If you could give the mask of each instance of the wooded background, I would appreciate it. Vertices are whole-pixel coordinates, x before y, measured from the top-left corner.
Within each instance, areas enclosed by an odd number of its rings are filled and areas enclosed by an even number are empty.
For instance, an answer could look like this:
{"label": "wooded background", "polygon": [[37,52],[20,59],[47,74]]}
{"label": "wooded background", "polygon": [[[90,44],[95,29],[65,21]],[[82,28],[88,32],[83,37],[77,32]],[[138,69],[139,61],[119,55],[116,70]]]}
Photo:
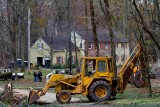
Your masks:
{"label": "wooded background", "polygon": [[[22,65],[23,65],[24,60],[28,60],[28,48],[27,50],[28,42],[28,29],[27,31],[28,23],[28,8],[31,12],[30,20],[31,18],[31,44],[33,44],[39,37],[44,36],[50,36],[48,37],[57,36],[63,36],[70,35],[70,33],[73,29],[86,31],[86,39],[88,34],[88,30],[92,29],[94,37],[94,41],[96,48],[98,57],[99,51],[97,34],[97,30],[104,29],[108,30],[111,38],[111,45],[112,49],[111,54],[115,60],[115,47],[114,38],[117,36],[121,36],[129,40],[131,50],[135,47],[137,43],[140,43],[143,49],[143,53],[145,62],[146,67],[150,62],[156,62],[158,58],[159,54],[160,46],[159,42],[160,36],[160,17],[159,0],[0,0],[0,62],[0,66],[7,67],[8,61],[14,61],[18,58],[22,59]],[[123,35],[114,35],[118,33]],[[25,68],[22,66],[22,72]],[[86,49],[86,57],[88,53]]]}

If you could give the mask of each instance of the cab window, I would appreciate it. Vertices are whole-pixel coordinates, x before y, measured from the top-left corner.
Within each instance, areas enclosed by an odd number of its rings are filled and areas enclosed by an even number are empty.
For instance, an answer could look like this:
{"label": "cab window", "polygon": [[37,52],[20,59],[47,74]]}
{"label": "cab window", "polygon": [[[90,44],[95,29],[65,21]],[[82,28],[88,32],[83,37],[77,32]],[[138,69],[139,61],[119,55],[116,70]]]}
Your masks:
{"label": "cab window", "polygon": [[106,72],[106,61],[98,61],[98,72]]}
{"label": "cab window", "polygon": [[90,76],[94,74],[96,69],[96,65],[95,67],[96,63],[96,60],[94,59],[86,59],[85,62],[85,76]]}

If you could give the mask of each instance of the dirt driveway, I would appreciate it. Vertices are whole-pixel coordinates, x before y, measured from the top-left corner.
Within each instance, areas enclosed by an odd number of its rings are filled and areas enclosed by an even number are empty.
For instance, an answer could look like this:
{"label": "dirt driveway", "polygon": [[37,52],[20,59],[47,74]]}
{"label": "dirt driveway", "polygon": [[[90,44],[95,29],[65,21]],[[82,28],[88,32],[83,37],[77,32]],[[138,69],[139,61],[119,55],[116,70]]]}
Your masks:
{"label": "dirt driveway", "polygon": [[[56,94],[55,93],[47,92],[43,97],[42,95],[38,101],[42,101],[47,103],[51,103],[55,101],[56,101]],[[15,93],[16,94],[18,95],[29,96],[29,90],[19,89],[15,89],[13,90]],[[72,97],[71,101],[77,101],[80,99]],[[0,91],[3,91],[4,89],[0,87]]]}
{"label": "dirt driveway", "polygon": [[[76,107],[74,106],[79,107],[83,107],[81,106],[85,107],[89,107],[93,106],[94,107],[98,107],[96,106],[98,105],[93,105],[93,103],[87,101],[85,102],[81,102],[81,99],[73,97],[72,96],[71,103],[67,104],[62,104],[64,105],[59,104],[56,99],[56,94],[54,93],[48,92],[43,96],[41,96],[39,100],[36,101],[40,104],[40,105],[44,103],[46,107],[52,107],[54,105],[58,107]],[[29,96],[29,90],[21,89],[16,89],[12,90],[16,93],[13,95],[20,96]],[[4,90],[1,86],[0,88],[0,92],[3,92]],[[32,107],[32,105],[28,106],[31,107]],[[99,107],[101,107],[101,106],[97,106]],[[112,106],[107,106],[110,107]],[[104,107],[103,105],[102,107]],[[105,107],[107,107],[106,105]]]}

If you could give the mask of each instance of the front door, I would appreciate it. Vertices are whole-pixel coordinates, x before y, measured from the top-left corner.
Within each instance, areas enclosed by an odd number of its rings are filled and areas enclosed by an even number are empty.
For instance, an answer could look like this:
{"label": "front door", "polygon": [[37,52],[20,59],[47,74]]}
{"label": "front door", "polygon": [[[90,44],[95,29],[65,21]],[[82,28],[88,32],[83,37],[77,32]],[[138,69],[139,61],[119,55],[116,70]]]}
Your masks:
{"label": "front door", "polygon": [[50,60],[45,60],[45,68],[50,68]]}
{"label": "front door", "polygon": [[37,66],[43,66],[43,58],[41,57],[37,57]]}

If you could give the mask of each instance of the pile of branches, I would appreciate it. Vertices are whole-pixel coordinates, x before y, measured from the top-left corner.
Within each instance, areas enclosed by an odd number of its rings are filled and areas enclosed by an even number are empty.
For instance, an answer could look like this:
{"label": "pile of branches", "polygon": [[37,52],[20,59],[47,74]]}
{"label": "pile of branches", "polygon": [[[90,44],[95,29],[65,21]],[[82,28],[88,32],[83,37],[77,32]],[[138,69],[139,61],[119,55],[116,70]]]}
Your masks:
{"label": "pile of branches", "polygon": [[26,98],[26,96],[16,95],[17,94],[14,95],[15,92],[13,91],[12,84],[8,83],[6,84],[5,85],[4,91],[0,94],[0,100],[2,103],[11,107],[14,107],[20,105],[20,106],[24,104],[24,102],[23,102]]}

